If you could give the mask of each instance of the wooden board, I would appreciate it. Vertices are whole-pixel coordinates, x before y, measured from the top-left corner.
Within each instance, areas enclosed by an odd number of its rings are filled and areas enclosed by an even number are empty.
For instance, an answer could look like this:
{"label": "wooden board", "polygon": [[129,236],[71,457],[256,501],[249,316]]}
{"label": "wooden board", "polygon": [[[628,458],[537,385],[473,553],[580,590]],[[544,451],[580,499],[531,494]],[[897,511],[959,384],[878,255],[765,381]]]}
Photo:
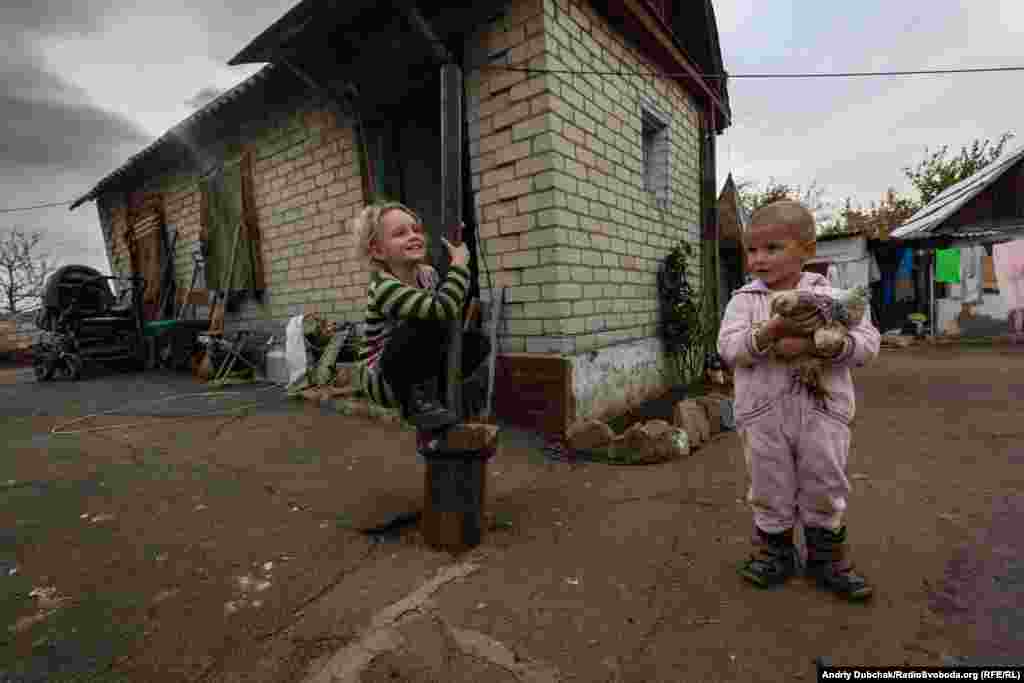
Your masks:
{"label": "wooden board", "polygon": [[568,359],[560,356],[522,353],[506,353],[498,355],[495,382],[495,414],[500,420],[555,436],[563,435],[574,419],[574,409],[571,391],[571,367]]}
{"label": "wooden board", "polygon": [[983,289],[991,291],[998,292],[999,290],[998,282],[995,275],[993,257],[987,254],[982,258],[983,270]]}
{"label": "wooden board", "polygon": [[143,296],[143,304],[144,316],[146,320],[152,320],[158,318],[158,308],[161,296],[161,270],[162,250],[161,233],[157,230],[152,230],[139,237],[137,234],[135,239],[137,259],[137,268],[136,273],[144,277],[146,281]]}
{"label": "wooden board", "polygon": [[179,306],[184,302],[188,293],[188,304],[208,305],[210,301],[210,295],[209,290],[203,289],[193,289],[190,293],[182,289],[178,289],[176,296],[176,305]]}

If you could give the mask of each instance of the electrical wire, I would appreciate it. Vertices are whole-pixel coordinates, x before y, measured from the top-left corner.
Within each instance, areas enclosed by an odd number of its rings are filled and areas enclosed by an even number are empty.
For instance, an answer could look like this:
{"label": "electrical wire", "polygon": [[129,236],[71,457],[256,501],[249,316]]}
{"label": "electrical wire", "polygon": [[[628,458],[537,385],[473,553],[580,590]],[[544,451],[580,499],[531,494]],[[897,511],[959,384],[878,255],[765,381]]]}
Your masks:
{"label": "electrical wire", "polygon": [[[990,73],[1024,72],[1024,66],[998,66],[992,67],[874,71],[856,71],[825,73],[741,73],[697,74],[700,78],[710,80],[753,79],[810,79],[833,78],[890,77],[928,75],[948,75]],[[493,70],[514,71],[537,74],[558,74],[630,77],[672,79],[691,77],[689,73],[641,71],[633,70],[586,70],[521,67],[497,64],[484,64],[474,68],[470,71]],[[0,214],[70,205],[74,200],[0,209]]]}
{"label": "electrical wire", "polygon": [[[1024,71],[1024,66],[1001,66],[994,67],[876,71],[859,71],[824,73],[747,73],[697,74],[698,77],[709,80],[749,79],[801,79],[824,78],[879,77],[891,77],[925,75],[946,75],[980,73],[1019,72]],[[631,70],[586,70],[521,67],[497,64],[485,64],[473,70],[489,69],[544,74],[556,74],[635,77],[672,79],[690,77],[691,73],[641,71]]]}
{"label": "electrical wire", "polygon": [[32,206],[8,208],[0,209],[0,213],[9,213],[47,208],[53,207],[64,206],[71,204],[73,200],[70,201],[56,202],[36,205]]}

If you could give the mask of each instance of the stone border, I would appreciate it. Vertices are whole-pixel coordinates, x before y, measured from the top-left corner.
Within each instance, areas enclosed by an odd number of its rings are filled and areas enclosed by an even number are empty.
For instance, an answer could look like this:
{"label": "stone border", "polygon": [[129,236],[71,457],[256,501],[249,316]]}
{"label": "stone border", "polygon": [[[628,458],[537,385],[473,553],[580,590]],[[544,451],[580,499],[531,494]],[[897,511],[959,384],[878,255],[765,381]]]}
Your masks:
{"label": "stone border", "polygon": [[616,434],[607,423],[591,418],[578,419],[566,433],[566,446],[571,453],[590,455],[594,459],[612,464],[635,465],[657,464],[689,456],[695,450],[722,432],[733,429],[730,415],[723,419],[724,402],[732,400],[725,396],[709,395],[678,401],[673,410],[673,423],[658,419],[635,423],[621,434]]}

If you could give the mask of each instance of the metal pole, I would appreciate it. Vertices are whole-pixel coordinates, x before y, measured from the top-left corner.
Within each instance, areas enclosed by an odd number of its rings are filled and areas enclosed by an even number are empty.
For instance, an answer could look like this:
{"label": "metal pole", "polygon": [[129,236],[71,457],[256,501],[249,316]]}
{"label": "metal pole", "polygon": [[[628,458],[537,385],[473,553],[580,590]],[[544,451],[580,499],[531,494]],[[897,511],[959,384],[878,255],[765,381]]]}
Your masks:
{"label": "metal pole", "polygon": [[[461,67],[453,62],[441,65],[441,165],[442,229],[450,229],[461,224],[463,203],[462,188],[462,92],[463,84]],[[461,421],[462,415],[461,387],[462,329],[461,314],[449,323],[448,335],[449,341],[447,357],[447,382],[446,399],[447,406]]]}
{"label": "metal pole", "polygon": [[930,296],[931,337],[934,339],[936,336],[936,329],[937,325],[936,314],[935,291],[936,263],[936,253],[934,248],[929,252],[930,260],[930,280],[929,284]]}

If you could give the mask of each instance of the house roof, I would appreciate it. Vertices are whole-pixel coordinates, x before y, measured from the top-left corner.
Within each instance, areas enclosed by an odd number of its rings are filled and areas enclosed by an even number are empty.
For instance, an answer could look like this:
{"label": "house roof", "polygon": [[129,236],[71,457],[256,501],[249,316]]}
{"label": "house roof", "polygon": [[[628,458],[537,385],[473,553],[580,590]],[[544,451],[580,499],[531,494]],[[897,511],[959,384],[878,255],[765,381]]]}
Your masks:
{"label": "house roof", "polygon": [[750,217],[740,201],[737,188],[730,172],[717,199],[717,206],[719,214],[720,228],[720,240],[731,241],[739,241],[745,228],[748,224]]}
{"label": "house roof", "polygon": [[[683,10],[692,7],[691,2],[683,0],[676,0],[673,15],[672,30],[688,57],[693,60],[703,73],[713,75],[726,74],[720,46],[717,22],[712,0],[703,0],[704,22],[693,21]],[[732,116],[726,79],[721,79],[712,83],[712,88],[716,90],[730,120]]]}
{"label": "house roof", "polygon": [[965,226],[961,228],[944,229],[944,223],[953,216],[970,201],[992,185],[1001,177],[1024,159],[1024,145],[1016,151],[1005,155],[1002,159],[992,163],[970,176],[946,189],[919,210],[890,235],[891,239],[916,240],[942,236],[948,236],[962,239],[967,235],[991,236],[991,233],[1006,234],[1012,231],[1024,229],[1024,220],[1009,224],[998,230],[986,229],[990,226]]}
{"label": "house roof", "polygon": [[73,210],[85,202],[93,200],[124,177],[130,171],[152,156],[157,151],[171,142],[187,138],[187,133],[200,121],[209,117],[268,77],[275,67],[268,64],[258,72],[217,97],[174,126],[143,149],[130,157],[123,164],[99,181],[95,186],[72,203],[69,210]]}
{"label": "house roof", "polygon": [[[335,51],[348,57],[356,45],[340,45],[332,38],[339,27],[364,20],[377,23],[382,13],[393,14],[388,8],[370,0],[302,0],[256,37],[227,63],[232,66],[248,63],[267,63],[261,70],[211,101],[163,134],[102,179],[70,205],[70,211],[120,185],[126,178],[163,149],[187,139],[199,122],[207,119],[277,72],[288,71],[275,66],[275,62],[302,52],[312,43],[328,44]],[[709,73],[724,73],[712,1],[704,0],[705,23],[679,22],[682,12],[674,13],[677,18],[672,29],[691,57],[702,70]],[[432,6],[424,12],[442,40],[474,23],[492,11],[487,3],[474,3],[471,8]],[[728,102],[725,82],[721,81],[718,87],[719,96],[728,108]],[[380,80],[368,75],[371,82]],[[688,3],[676,2],[681,6]]]}
{"label": "house roof", "polygon": [[349,23],[365,9],[372,8],[379,3],[362,0],[302,0],[253,39],[237,54],[228,61],[228,65],[233,66],[247,63],[276,61],[282,56],[301,49],[309,43],[310,33],[326,33],[339,25]]}

